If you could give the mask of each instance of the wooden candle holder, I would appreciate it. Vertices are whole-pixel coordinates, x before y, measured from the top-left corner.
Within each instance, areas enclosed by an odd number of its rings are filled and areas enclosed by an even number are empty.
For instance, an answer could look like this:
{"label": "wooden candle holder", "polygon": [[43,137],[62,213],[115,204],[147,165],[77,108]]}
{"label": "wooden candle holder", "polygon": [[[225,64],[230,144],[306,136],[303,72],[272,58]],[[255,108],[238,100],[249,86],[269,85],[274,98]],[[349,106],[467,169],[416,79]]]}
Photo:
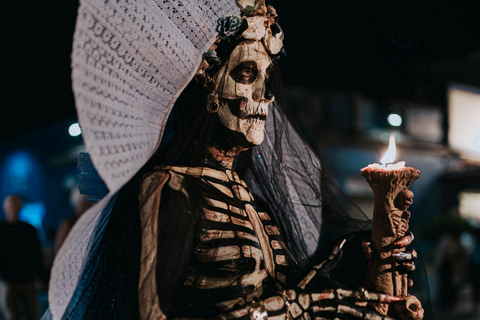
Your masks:
{"label": "wooden candle holder", "polygon": [[405,236],[409,227],[410,212],[407,210],[413,201],[413,193],[409,189],[412,183],[420,177],[420,171],[410,167],[405,167],[389,169],[371,165],[362,169],[362,175],[368,182],[374,193],[374,208],[371,241],[379,256],[370,260],[366,284],[367,288],[378,292],[406,298],[402,303],[396,303],[393,308],[386,304],[375,303],[370,306],[381,314],[399,317],[403,319],[413,319],[417,320],[423,318],[423,310],[418,300],[412,296],[408,296],[408,280],[406,274],[401,274],[397,269],[397,264],[392,254],[406,250],[406,248],[395,248],[394,243],[399,239]]}

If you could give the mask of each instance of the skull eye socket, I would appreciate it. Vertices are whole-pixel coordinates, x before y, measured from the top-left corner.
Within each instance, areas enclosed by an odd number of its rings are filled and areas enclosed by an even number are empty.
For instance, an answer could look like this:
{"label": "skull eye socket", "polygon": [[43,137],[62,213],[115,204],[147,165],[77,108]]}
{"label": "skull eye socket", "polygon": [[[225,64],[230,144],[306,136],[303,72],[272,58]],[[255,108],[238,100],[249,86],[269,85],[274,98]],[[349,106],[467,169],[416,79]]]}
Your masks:
{"label": "skull eye socket", "polygon": [[266,72],[266,78],[268,79],[272,73],[274,69],[274,65],[272,64],[271,64],[267,67]]}
{"label": "skull eye socket", "polygon": [[243,84],[250,84],[254,82],[258,74],[258,69],[256,63],[253,61],[244,61],[237,66],[230,72],[230,76],[237,82]]}

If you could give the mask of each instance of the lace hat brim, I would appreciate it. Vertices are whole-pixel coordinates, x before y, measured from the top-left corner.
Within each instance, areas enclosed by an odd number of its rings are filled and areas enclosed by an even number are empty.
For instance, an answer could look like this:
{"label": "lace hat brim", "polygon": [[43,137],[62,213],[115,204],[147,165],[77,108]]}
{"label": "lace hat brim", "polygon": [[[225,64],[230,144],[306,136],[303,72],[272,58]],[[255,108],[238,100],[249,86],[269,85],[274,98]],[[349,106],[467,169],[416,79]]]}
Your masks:
{"label": "lace hat brim", "polygon": [[180,93],[193,77],[202,59],[202,54],[207,51],[217,37],[216,27],[218,19],[226,15],[240,15],[240,10],[233,0],[208,0],[200,2],[196,0],[170,1],[139,0],[132,4],[127,1],[105,1],[83,0],[79,8],[72,55],[72,77],[77,113],[86,147],[99,174],[112,194],[116,192],[146,163],[160,143],[166,121],[173,105]]}
{"label": "lace hat brim", "polygon": [[61,319],[71,300],[79,281],[91,246],[94,232],[98,226],[100,214],[112,197],[147,161],[156,150],[161,140],[165,124],[174,102],[193,77],[202,59],[202,55],[216,39],[217,20],[226,15],[239,15],[240,11],[233,0],[191,0],[173,1],[137,0],[133,3],[126,0],[109,1],[105,0],[81,0],[78,13],[72,55],[72,79],[77,112],[87,150],[97,171],[111,192],[102,200],[85,213],[78,221],[55,257],[49,288],[49,306],[52,319]]}

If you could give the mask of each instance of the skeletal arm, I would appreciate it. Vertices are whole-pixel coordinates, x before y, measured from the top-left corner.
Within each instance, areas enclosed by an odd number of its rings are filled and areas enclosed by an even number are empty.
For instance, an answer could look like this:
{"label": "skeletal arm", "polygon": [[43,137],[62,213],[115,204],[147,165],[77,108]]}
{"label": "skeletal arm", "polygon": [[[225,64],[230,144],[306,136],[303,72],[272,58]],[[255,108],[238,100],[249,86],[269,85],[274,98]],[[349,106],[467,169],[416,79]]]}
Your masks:
{"label": "skeletal arm", "polygon": [[[381,315],[372,310],[362,306],[369,302],[393,303],[404,299],[368,291],[362,288],[355,290],[350,290],[330,279],[329,274],[336,266],[341,258],[341,250],[345,240],[342,240],[334,249],[331,255],[325,260],[313,268],[297,286],[291,289],[280,290],[278,294],[264,299],[255,301],[242,308],[218,316],[219,319],[267,319],[271,320],[292,319],[308,319],[312,317],[319,319],[332,319],[338,317],[352,319],[365,319],[384,320],[393,318]],[[312,293],[308,292],[309,285],[316,281],[331,287],[320,292]]]}

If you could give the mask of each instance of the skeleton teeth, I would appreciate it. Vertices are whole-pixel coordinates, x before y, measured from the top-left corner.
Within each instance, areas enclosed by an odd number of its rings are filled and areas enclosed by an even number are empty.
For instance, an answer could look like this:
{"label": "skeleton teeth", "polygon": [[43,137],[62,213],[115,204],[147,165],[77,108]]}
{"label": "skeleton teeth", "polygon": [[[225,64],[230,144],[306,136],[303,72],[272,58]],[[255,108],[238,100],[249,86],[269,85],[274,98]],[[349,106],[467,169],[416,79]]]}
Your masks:
{"label": "skeleton teeth", "polygon": [[264,123],[265,121],[266,120],[255,117],[249,117],[245,120],[247,120],[247,122],[254,123]]}

